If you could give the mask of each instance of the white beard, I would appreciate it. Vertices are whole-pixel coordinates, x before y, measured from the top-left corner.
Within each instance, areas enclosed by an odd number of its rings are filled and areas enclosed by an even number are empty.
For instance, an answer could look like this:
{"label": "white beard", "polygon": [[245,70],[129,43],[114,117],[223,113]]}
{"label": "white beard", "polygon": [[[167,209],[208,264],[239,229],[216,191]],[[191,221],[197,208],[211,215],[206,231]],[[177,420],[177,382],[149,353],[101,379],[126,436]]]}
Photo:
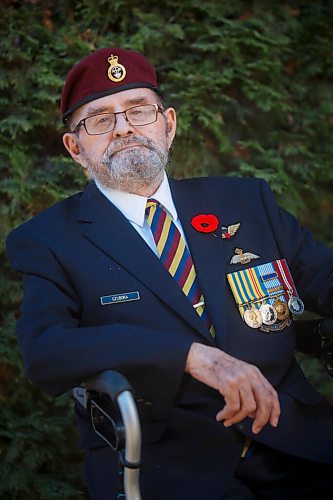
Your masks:
{"label": "white beard", "polygon": [[[166,141],[163,145],[158,144],[149,139],[139,136],[133,135],[123,138],[116,139],[112,142],[104,153],[101,158],[95,160],[87,156],[81,146],[81,152],[84,156],[88,175],[103,187],[109,189],[115,189],[131,193],[141,194],[142,189],[152,186],[158,186],[161,182],[169,160],[169,153]],[[140,145],[131,149],[120,149],[131,144]]]}

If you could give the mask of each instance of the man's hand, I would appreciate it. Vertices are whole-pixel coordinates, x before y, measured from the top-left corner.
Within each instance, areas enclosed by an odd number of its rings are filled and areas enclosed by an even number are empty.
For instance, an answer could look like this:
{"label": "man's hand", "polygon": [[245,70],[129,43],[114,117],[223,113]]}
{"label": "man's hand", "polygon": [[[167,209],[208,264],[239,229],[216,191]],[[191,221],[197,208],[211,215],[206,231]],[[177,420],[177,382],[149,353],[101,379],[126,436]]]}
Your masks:
{"label": "man's hand", "polygon": [[224,425],[228,427],[241,421],[246,417],[250,417],[254,420],[252,428],[252,432],[256,434],[269,422],[275,428],[278,424],[280,413],[280,406],[277,393],[257,367],[235,358],[216,348],[193,342],[189,351],[184,371],[194,378],[219,391],[225,399],[225,407],[216,416],[217,421],[224,421]]}

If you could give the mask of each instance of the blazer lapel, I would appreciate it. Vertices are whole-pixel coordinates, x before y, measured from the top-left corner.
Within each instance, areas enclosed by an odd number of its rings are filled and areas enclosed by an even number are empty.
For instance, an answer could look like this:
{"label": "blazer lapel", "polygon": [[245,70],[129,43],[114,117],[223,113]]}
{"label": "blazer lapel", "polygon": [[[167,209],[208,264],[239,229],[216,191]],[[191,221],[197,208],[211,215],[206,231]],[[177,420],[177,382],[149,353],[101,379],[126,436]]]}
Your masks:
{"label": "blazer lapel", "polygon": [[224,252],[225,242],[221,236],[221,231],[222,221],[220,221],[220,226],[216,231],[216,237],[211,233],[202,233],[194,229],[191,224],[191,220],[195,215],[202,214],[218,214],[218,210],[214,209],[213,200],[206,195],[200,196],[200,192],[194,189],[192,185],[186,184],[170,179],[170,185],[173,197],[191,253],[200,285],[202,289],[207,307],[210,317],[213,322],[216,334],[216,342],[221,346],[226,336],[227,319],[226,312],[226,273],[224,261]]}
{"label": "blazer lapel", "polygon": [[184,294],[172,277],[133,227],[115,206],[111,203],[99,192],[94,183],[91,183],[81,197],[80,205],[79,220],[87,223],[84,232],[84,236],[97,246],[105,253],[109,255],[124,268],[139,280],[165,303],[203,335],[211,341],[211,337],[204,327],[201,320]]}

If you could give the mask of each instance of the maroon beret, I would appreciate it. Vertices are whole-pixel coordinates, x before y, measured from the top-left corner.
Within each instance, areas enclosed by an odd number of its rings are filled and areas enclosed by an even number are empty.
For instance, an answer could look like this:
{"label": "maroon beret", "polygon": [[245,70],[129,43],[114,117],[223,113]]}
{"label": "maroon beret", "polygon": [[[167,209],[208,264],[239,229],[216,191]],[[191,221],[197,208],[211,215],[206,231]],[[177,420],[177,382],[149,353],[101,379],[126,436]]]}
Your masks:
{"label": "maroon beret", "polygon": [[113,47],[96,50],[76,64],[68,74],[62,93],[61,104],[61,112],[64,123],[72,112],[84,104],[107,95],[134,88],[149,88],[159,93],[156,72],[148,60],[141,54],[137,52]]}

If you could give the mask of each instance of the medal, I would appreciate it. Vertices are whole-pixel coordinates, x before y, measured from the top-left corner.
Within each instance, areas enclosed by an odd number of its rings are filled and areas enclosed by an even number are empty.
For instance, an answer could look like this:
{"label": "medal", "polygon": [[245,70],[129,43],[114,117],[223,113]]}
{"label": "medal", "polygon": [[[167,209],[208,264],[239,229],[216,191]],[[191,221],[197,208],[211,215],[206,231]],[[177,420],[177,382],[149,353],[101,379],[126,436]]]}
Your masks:
{"label": "medal", "polygon": [[244,313],[244,320],[246,324],[252,328],[259,328],[262,324],[263,322],[262,317],[258,309],[254,308],[249,308],[251,309],[247,309]]}
{"label": "medal", "polygon": [[274,302],[273,306],[276,311],[277,315],[277,319],[280,321],[282,321],[286,320],[289,316],[289,310],[287,304],[283,301],[279,299],[278,299]]}
{"label": "medal", "polygon": [[304,305],[302,301],[299,297],[296,288],[286,261],[283,259],[274,262],[274,266],[286,289],[287,295],[289,297],[288,304],[289,309],[292,314],[299,315],[304,312]]}
{"label": "medal", "polygon": [[259,310],[262,317],[262,320],[265,325],[271,325],[276,322],[277,318],[277,313],[273,306],[269,304],[266,303],[261,306]]}
{"label": "medal", "polygon": [[293,315],[299,315],[303,313],[304,311],[304,305],[302,301],[299,297],[291,296],[288,302],[288,306]]}
{"label": "medal", "polygon": [[[304,305],[298,294],[292,277],[285,259],[281,259],[256,266],[243,269],[227,274],[227,278],[242,318],[250,328],[261,330],[267,333],[280,331],[290,326],[292,319],[292,314],[296,314],[300,315],[304,310]],[[248,259],[259,258],[257,255],[249,254],[236,247],[235,252],[230,264],[244,264],[248,263]]]}

